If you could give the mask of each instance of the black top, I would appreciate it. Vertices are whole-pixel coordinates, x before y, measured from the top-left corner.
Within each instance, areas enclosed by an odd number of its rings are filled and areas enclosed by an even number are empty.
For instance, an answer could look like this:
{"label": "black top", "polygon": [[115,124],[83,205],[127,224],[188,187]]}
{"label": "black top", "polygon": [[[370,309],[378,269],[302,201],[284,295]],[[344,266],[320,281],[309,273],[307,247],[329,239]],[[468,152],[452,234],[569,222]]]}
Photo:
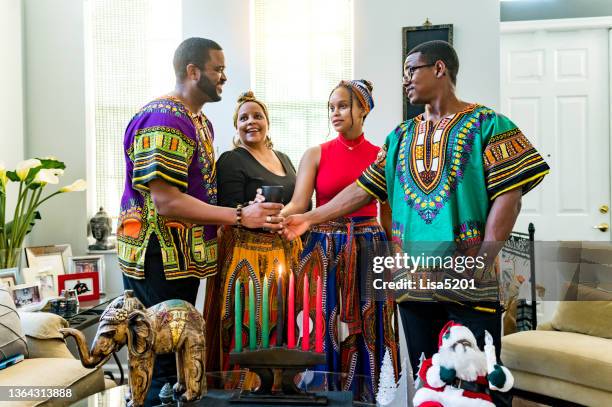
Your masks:
{"label": "black top", "polygon": [[235,207],[239,204],[247,205],[256,195],[256,189],[264,185],[283,185],[283,199],[282,203],[286,204],[290,202],[295,187],[296,177],[296,171],[288,156],[281,152],[273,150],[285,169],[286,176],[280,176],[271,172],[261,164],[244,148],[239,147],[223,153],[219,158],[217,164],[218,206]]}

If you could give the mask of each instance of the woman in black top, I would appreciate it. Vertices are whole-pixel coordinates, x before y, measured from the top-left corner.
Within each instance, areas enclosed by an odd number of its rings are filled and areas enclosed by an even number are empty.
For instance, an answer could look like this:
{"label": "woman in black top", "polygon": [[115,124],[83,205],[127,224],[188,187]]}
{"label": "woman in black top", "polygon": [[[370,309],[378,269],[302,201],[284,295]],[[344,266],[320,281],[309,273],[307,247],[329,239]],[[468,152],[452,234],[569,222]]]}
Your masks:
{"label": "woman in black top", "polygon": [[[290,271],[296,270],[301,243],[298,238],[295,242],[286,242],[280,235],[262,230],[252,230],[235,226],[225,226],[220,229],[219,238],[218,274],[207,282],[207,290],[205,312],[207,323],[208,370],[231,370],[228,353],[235,348],[234,311],[235,284],[240,279],[243,309],[242,348],[248,347],[248,294],[249,280],[254,280],[257,328],[257,346],[261,347],[265,336],[270,346],[275,346],[277,341],[277,322],[280,314],[286,320],[286,312],[279,314],[277,302],[277,283],[280,272],[282,276],[283,305]],[[256,196],[257,189],[265,185],[283,185],[282,201],[287,204],[292,198],[296,177],[296,171],[289,158],[284,154],[272,149],[272,143],[268,133],[269,119],[266,105],[255,97],[251,91],[240,96],[234,116],[234,125],[238,132],[238,138],[234,140],[235,149],[222,154],[217,163],[218,203],[222,206],[245,205]],[[262,333],[262,305],[264,280],[268,286],[269,331]],[[255,375],[249,373],[245,379],[245,388],[254,386]],[[236,382],[241,378],[235,377]]]}
{"label": "woman in black top", "polygon": [[[250,136],[242,135],[235,144],[235,148],[222,154],[217,162],[218,198],[218,205],[223,206],[235,207],[239,204],[247,205],[256,195],[258,189],[265,185],[283,185],[282,203],[287,203],[291,200],[296,180],[296,171],[288,156],[282,152],[273,150],[268,136],[264,137],[264,142],[248,144],[242,140]],[[247,109],[256,103],[251,102],[246,104]],[[257,126],[257,124],[249,124],[249,128]],[[246,123],[242,123],[245,128]]]}

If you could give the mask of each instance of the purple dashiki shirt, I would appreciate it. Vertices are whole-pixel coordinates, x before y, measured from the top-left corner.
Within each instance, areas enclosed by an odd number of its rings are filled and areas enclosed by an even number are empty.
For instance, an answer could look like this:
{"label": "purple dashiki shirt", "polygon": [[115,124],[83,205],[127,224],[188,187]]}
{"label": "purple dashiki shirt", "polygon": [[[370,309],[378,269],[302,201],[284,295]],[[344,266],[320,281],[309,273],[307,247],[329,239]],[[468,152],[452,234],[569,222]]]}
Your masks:
{"label": "purple dashiki shirt", "polygon": [[216,225],[195,225],[158,215],[149,191],[148,183],[155,179],[161,179],[185,193],[210,204],[216,204],[217,196],[215,160],[213,146],[213,126],[202,113],[193,114],[177,98],[166,96],[148,103],[132,118],[125,132],[124,145],[126,168],[126,182],[122,198],[117,235],[119,264],[123,273],[131,278],[144,279],[145,254],[151,234],[155,233],[159,240],[166,279],[176,279],[188,277],[204,278],[215,273],[217,256]]}

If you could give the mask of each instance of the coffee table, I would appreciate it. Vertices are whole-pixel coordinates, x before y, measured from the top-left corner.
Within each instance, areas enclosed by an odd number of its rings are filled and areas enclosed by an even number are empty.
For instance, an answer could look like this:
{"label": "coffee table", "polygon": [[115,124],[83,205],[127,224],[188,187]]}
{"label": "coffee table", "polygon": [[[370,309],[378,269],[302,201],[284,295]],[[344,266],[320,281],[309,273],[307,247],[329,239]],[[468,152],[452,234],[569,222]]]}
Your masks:
{"label": "coffee table", "polygon": [[[243,407],[256,406],[260,407],[265,406],[270,406],[279,407],[279,404],[239,404],[231,403],[229,399],[234,395],[242,391],[240,388],[232,389],[213,389],[209,388],[206,396],[198,401],[190,403],[181,403],[180,405],[184,407],[206,407],[210,406],[221,407],[226,406]],[[73,407],[104,406],[122,407],[126,405],[125,397],[129,390],[128,385],[121,385],[90,396],[71,405]],[[319,386],[303,386],[315,394],[327,397],[328,402],[327,406],[333,407],[348,406],[375,406],[375,404],[356,402],[352,401],[352,393],[343,391],[325,391]],[[223,383],[228,372],[206,372],[207,379],[214,381],[218,383]],[[328,372],[309,372],[316,378],[325,375],[330,375]],[[169,404],[168,407],[176,406],[176,404]],[[333,373],[331,375],[338,375],[339,374]]]}

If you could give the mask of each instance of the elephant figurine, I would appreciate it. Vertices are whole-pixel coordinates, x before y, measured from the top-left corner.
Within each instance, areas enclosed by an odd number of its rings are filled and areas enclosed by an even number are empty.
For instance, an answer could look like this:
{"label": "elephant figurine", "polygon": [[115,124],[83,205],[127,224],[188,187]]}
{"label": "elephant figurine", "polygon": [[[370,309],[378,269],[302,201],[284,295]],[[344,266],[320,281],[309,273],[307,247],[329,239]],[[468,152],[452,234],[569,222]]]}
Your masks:
{"label": "elephant figurine", "polygon": [[161,354],[176,353],[178,381],[173,389],[177,393],[183,393],[180,400],[185,401],[197,400],[206,394],[205,361],[205,323],[203,317],[192,304],[181,300],[168,300],[146,309],[142,303],[135,297],[132,290],[125,290],[123,295],[113,300],[101,315],[98,329],[90,350],[88,350],[83,333],[71,328],[60,329],[65,338],[70,336],[74,337],[83,366],[89,368],[101,366],[117,351],[127,343],[128,347],[129,370],[128,374],[131,393],[131,401],[128,406],[142,407],[151,383],[155,356]]}

